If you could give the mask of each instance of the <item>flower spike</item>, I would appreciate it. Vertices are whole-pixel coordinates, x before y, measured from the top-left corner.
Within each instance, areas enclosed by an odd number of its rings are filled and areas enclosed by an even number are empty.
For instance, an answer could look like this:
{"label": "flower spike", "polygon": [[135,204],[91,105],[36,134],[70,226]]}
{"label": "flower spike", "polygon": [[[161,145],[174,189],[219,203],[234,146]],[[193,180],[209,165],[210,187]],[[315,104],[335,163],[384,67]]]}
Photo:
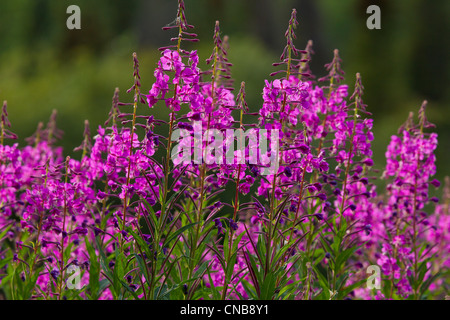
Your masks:
{"label": "flower spike", "polygon": [[293,61],[300,62],[302,60],[292,58],[292,54],[296,56],[300,54],[304,54],[308,53],[304,50],[300,50],[296,48],[294,44],[294,40],[296,39],[295,30],[298,24],[299,24],[296,18],[296,13],[297,13],[296,9],[293,9],[291,15],[289,22],[288,28],[285,33],[285,35],[287,42],[285,47],[280,57],[281,62],[273,63],[273,66],[278,66],[283,64],[287,65],[286,70],[282,70],[274,72],[269,75],[275,76],[276,74],[286,72],[286,79],[288,79],[290,75],[298,74],[298,71],[296,70],[299,66],[293,64]]}
{"label": "flower spike", "polygon": [[334,51],[334,55],[333,59],[330,63],[326,64],[325,65],[326,70],[329,72],[326,76],[319,79],[320,82],[330,81],[330,89],[333,90],[333,87],[335,83],[340,83],[343,79],[344,81],[344,76],[345,72],[341,69],[342,60],[339,55],[339,51],[340,50],[336,49]]}
{"label": "flower spike", "polygon": [[7,105],[7,101],[4,101],[3,104],[1,113],[0,130],[0,145],[3,145],[4,141],[4,139],[10,139],[14,140],[17,139],[17,135],[5,128],[10,128],[11,124],[9,120],[8,121]]}
{"label": "flower spike", "polygon": [[297,66],[299,70],[299,79],[315,79],[315,74],[314,76],[310,68],[309,62],[311,61],[311,57],[314,53],[313,48],[313,41],[309,40],[306,47],[304,51],[307,52],[302,54],[302,57]]}

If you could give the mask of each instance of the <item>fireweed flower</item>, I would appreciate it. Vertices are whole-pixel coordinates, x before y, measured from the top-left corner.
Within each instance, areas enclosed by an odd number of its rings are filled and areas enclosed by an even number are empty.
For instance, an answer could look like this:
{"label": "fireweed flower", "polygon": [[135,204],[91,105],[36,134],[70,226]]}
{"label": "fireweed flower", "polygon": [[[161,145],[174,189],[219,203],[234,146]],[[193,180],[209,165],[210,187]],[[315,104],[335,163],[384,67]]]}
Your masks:
{"label": "fireweed flower", "polygon": [[[285,37],[286,44],[272,76],[283,75],[263,81],[262,104],[254,113],[247,104],[245,82],[235,93],[228,56],[229,39],[221,35],[218,21],[214,27],[212,54],[206,60],[209,70],[200,70],[198,51],[183,49],[182,43],[198,41],[186,19],[184,1],[179,0],[176,20],[162,29],[178,31],[173,44],[160,49],[161,55],[153,71],[154,78],[142,95],[138,57],[133,53],[133,84],[127,92],[133,94],[132,104],[119,101],[119,89],[115,90],[108,120],[91,135],[87,120],[78,158],[65,158],[57,142],[63,135],[56,125],[56,111],[46,126],[41,122],[26,146],[5,143],[18,137],[11,132],[5,102],[2,108],[0,126],[0,260],[5,261],[0,270],[0,276],[17,274],[17,279],[26,283],[36,278],[30,298],[61,299],[67,295],[65,283],[69,266],[80,267],[81,285],[88,289],[78,294],[82,298],[115,299],[122,298],[201,299],[205,293],[214,299],[330,299],[361,298],[365,299],[422,298],[423,292],[435,294],[446,280],[437,273],[449,266],[449,179],[440,198],[429,190],[439,188],[441,183],[432,177],[436,172],[434,152],[437,146],[437,134],[425,132],[432,126],[425,117],[425,103],[419,111],[419,125],[414,125],[412,116],[391,139],[386,152],[386,166],[382,177],[386,182],[386,189],[376,189],[372,184],[374,162],[372,158],[373,122],[362,100],[363,88],[359,73],[352,95],[345,83],[339,51],[334,50],[332,61],[325,65],[327,75],[316,80],[309,64],[313,54],[311,40],[303,51],[295,48],[296,10],[292,11]],[[367,278],[364,270],[371,264],[379,265],[383,275],[382,291],[373,291],[363,287],[349,287]],[[157,108],[168,108],[170,113],[168,122],[157,118]],[[15,282],[1,282],[3,292],[9,295]],[[140,115],[141,104],[147,105],[152,115]],[[176,142],[183,152],[171,153]],[[98,282],[104,291],[89,287]]]}
{"label": "fireweed flower", "polygon": [[[430,244],[430,256],[436,257],[436,260],[431,263],[427,264],[427,266],[431,267],[431,272],[425,276],[428,278],[441,270],[448,269],[450,264],[449,246],[450,234],[450,213],[449,209],[450,193],[450,178],[446,176],[443,194],[443,201],[435,206],[433,214],[428,216],[422,215],[421,223],[425,225],[424,232],[421,238],[423,238],[426,243]],[[436,282],[430,285],[430,290],[437,290],[443,283],[443,279],[438,279]],[[429,182],[435,186],[441,184],[436,182],[436,180]],[[435,244],[435,246],[431,246],[431,244]]]}
{"label": "fireweed flower", "polygon": [[[373,209],[373,203],[369,200],[376,195],[375,188],[369,184],[368,178],[363,175],[373,166],[371,144],[373,139],[372,124],[372,119],[365,119],[361,120],[360,113],[365,112],[365,106],[362,101],[363,89],[360,76],[358,73],[356,78],[355,90],[351,98],[355,101],[348,107],[353,107],[353,114],[342,118],[342,122],[337,122],[336,130],[331,153],[336,155],[337,167],[337,176],[341,176],[343,180],[342,190],[337,193],[336,206],[340,208],[340,213],[344,216],[349,216],[354,220],[359,220],[364,226],[370,223],[370,219]],[[343,109],[347,114],[347,108]]]}
{"label": "fireweed flower", "polygon": [[[418,253],[424,245],[424,233],[429,233],[432,228],[425,212],[425,207],[432,200],[428,193],[431,177],[436,172],[434,151],[437,145],[437,133],[425,133],[423,130],[432,126],[426,121],[425,114],[426,101],[419,111],[419,125],[414,125],[411,113],[404,126],[400,127],[399,134],[392,137],[386,152],[387,161],[384,176],[389,181],[386,190],[386,200],[378,207],[383,213],[378,214],[379,219],[374,221],[379,225],[373,228],[379,230],[382,241],[382,252],[377,261],[385,274],[396,288],[395,293],[405,298],[411,295],[417,295],[417,287],[414,283],[419,275],[418,267],[428,256],[431,252],[427,250],[422,254]],[[392,297],[392,290],[389,297]]]}

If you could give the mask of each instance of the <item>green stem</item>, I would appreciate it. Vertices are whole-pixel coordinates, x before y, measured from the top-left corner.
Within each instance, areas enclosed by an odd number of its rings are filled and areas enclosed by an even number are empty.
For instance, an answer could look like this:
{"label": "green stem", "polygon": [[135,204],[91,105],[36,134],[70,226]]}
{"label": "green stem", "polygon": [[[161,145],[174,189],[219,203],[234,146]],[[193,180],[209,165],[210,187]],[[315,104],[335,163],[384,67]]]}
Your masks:
{"label": "green stem", "polygon": [[346,200],[347,181],[348,179],[349,171],[350,167],[350,163],[352,156],[354,145],[353,141],[356,133],[357,110],[357,103],[355,103],[355,108],[353,120],[353,129],[352,134],[350,138],[350,147],[348,155],[348,159],[344,177],[342,195],[342,201],[340,211],[342,218],[343,216],[343,212]]}
{"label": "green stem", "polygon": [[67,203],[67,190],[66,190],[68,178],[68,171],[69,157],[67,157],[66,162],[65,175],[64,196],[63,221],[63,223],[61,237],[61,255],[60,274],[59,293],[58,300],[62,300],[62,294],[64,279],[65,268],[64,267],[65,260],[64,259],[64,242],[65,238],[64,236],[66,223]]}
{"label": "green stem", "polygon": [[[135,71],[134,80],[134,87],[135,91],[134,94],[133,113],[131,129],[130,138],[130,150],[128,162],[128,168],[127,173],[126,186],[123,204],[122,232],[125,230],[126,218],[126,213],[128,205],[129,200],[128,195],[128,189],[131,179],[130,173],[131,171],[131,160],[133,153],[133,139],[135,131],[136,119],[137,106],[139,99],[140,92],[138,84],[138,73],[139,72]],[[121,233],[121,247],[123,248],[125,238]],[[135,60],[136,58],[134,53]]]}

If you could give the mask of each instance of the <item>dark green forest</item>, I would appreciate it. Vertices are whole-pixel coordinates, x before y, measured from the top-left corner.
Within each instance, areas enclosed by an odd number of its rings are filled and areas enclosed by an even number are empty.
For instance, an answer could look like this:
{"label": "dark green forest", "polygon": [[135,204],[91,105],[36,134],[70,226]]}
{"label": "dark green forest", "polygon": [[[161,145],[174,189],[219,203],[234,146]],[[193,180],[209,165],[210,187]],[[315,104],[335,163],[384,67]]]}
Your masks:
{"label": "dark green forest", "polygon": [[[356,72],[360,72],[365,89],[364,100],[374,118],[374,157],[377,168],[382,169],[385,163],[384,153],[390,137],[407,118],[409,111],[417,112],[424,99],[428,101],[428,120],[436,125],[439,136],[437,178],[450,174],[450,167],[447,163],[450,156],[450,55],[450,0],[398,0],[394,1],[340,0],[185,0],[188,23],[194,25],[200,42],[190,45],[188,49],[197,49],[204,65],[212,50],[212,38],[215,21],[219,20],[222,35],[228,35],[230,40],[229,56],[236,88],[242,81],[246,82],[248,106],[253,110],[258,110],[262,102],[261,94],[264,81],[274,69],[271,64],[278,61],[286,41],[284,35],[292,8],[297,8],[299,24],[295,46],[303,49],[309,39],[313,40],[315,53],[310,66],[314,74],[324,76],[326,72],[323,66],[332,59],[334,48],[339,49],[347,82],[352,91]],[[65,133],[61,144],[69,155],[82,140],[84,120],[88,118],[92,132],[106,120],[115,87],[119,87],[121,101],[130,102],[133,96],[125,92],[132,84],[132,53],[136,52],[140,61],[143,93],[147,92],[153,82],[153,71],[159,55],[158,46],[169,45],[172,32],[160,30],[175,19],[177,7],[177,0],[121,0],[109,1],[1,0],[0,5],[0,100],[8,100],[8,110],[13,131],[19,135],[19,144],[25,144],[24,138],[32,135],[40,121],[46,122],[53,109],[58,110],[58,125]],[[366,8],[373,3],[381,8],[381,30],[369,30],[366,26],[367,15]],[[81,10],[81,30],[67,30],[67,6],[77,4]],[[152,112],[166,113],[166,109],[153,109]],[[139,112],[148,113],[148,108],[143,106]]]}

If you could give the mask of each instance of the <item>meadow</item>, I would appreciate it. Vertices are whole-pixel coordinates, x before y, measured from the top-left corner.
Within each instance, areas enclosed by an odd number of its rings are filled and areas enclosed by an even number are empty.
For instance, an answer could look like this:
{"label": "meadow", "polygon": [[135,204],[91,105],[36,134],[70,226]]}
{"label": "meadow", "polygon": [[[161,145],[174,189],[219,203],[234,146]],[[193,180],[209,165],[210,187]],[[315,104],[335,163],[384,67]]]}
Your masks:
{"label": "meadow", "polygon": [[[382,169],[375,168],[372,149],[374,141],[372,111],[364,102],[364,73],[344,74],[339,49],[334,49],[332,60],[325,65],[322,78],[312,73],[310,63],[314,57],[314,39],[296,48],[297,10],[291,10],[284,36],[285,45],[258,93],[263,99],[256,111],[247,104],[248,87],[231,74],[232,63],[228,60],[229,38],[222,34],[219,20],[215,23],[209,56],[203,63],[195,46],[199,38],[186,18],[184,1],[179,0],[175,21],[164,26],[171,43],[159,49],[157,66],[141,66],[138,51],[130,56],[129,89],[112,88],[112,104],[103,124],[93,128],[86,119],[82,140],[72,157],[60,145],[63,136],[57,122],[57,110],[52,113],[47,123],[39,122],[35,133],[20,146],[8,116],[9,102],[3,101],[0,128],[0,296],[9,300],[351,300],[439,300],[448,295],[450,254],[450,179],[436,180],[436,150],[438,143],[435,125],[427,119],[427,101],[417,101],[417,108],[405,116],[405,123],[398,123],[398,132],[385,141],[385,162]],[[141,82],[141,68],[154,68],[152,82]],[[220,161],[226,153],[229,161]],[[354,85],[343,84],[350,79]]]}

